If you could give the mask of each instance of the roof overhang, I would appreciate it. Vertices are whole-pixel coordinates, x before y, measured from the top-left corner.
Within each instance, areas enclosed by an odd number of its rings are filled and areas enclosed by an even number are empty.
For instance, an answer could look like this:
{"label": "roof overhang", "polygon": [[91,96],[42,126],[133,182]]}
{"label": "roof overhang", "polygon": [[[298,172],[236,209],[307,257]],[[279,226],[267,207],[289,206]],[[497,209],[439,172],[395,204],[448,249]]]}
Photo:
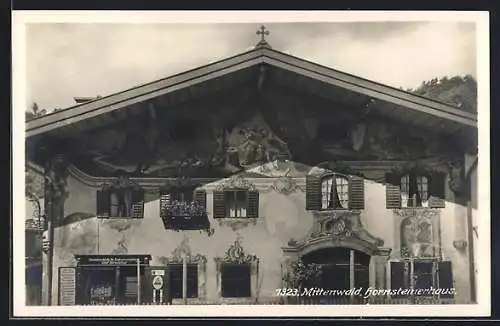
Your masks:
{"label": "roof overhang", "polygon": [[198,86],[218,78],[224,78],[241,71],[265,64],[274,69],[279,69],[316,83],[320,83],[322,91],[327,96],[330,90],[341,89],[375,99],[377,103],[372,108],[381,114],[410,123],[425,125],[447,134],[454,134],[471,131],[476,132],[477,128],[477,114],[465,111],[450,105],[418,96],[401,90],[325,67],[269,48],[259,48],[192,70],[108,96],[103,97],[31,120],[26,123],[26,138],[63,129],[73,129],[80,124],[88,124],[98,120],[102,122],[108,114],[115,115],[120,109],[133,107],[158,97]]}

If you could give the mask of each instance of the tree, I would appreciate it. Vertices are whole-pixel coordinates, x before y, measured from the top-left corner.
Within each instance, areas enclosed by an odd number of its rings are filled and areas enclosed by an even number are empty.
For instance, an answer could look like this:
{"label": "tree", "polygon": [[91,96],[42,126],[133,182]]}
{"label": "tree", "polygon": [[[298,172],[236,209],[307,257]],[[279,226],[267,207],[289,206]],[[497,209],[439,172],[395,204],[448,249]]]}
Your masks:
{"label": "tree", "polygon": [[48,112],[44,109],[39,109],[38,105],[35,102],[32,104],[31,111],[26,111],[25,114],[25,120],[27,121],[35,118],[46,114]]}
{"label": "tree", "polygon": [[473,112],[477,112],[477,82],[472,76],[468,75],[464,76],[456,76],[449,78],[445,76],[439,79],[438,78],[434,78],[428,81],[424,81],[420,86],[415,89],[409,89],[406,91],[425,97],[456,106],[466,111]]}

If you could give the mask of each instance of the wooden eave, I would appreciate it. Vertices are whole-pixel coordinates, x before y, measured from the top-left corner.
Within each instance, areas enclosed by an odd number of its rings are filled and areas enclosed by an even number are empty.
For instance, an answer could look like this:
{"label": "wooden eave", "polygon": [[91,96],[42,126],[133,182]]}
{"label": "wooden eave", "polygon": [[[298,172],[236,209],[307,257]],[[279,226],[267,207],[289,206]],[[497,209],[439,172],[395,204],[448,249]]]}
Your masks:
{"label": "wooden eave", "polygon": [[[171,93],[246,69],[263,64],[290,72],[322,83],[331,88],[340,88],[378,100],[383,103],[391,103],[390,109],[379,107],[380,114],[391,114],[395,118],[407,116],[409,122],[417,119],[420,123],[436,119],[442,121],[440,125],[442,132],[454,134],[458,129],[477,130],[477,114],[465,111],[451,105],[412,94],[408,92],[345,73],[268,48],[257,48],[247,52],[163,79],[117,93],[33,119],[26,123],[26,138],[38,135],[94,118]],[[377,111],[377,104],[373,107]]]}

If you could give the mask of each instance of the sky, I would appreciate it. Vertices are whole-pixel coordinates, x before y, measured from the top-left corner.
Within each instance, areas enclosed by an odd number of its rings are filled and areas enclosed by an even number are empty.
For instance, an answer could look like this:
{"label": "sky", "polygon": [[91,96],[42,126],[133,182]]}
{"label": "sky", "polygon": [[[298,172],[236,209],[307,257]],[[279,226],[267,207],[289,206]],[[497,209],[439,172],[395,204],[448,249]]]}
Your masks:
{"label": "sky", "polygon": [[[105,96],[247,51],[254,47],[260,38],[255,34],[260,24],[249,23],[189,24],[66,23],[31,23],[26,26],[26,39],[27,109],[35,101],[39,107],[50,111],[55,108],[64,108],[75,105],[73,97]],[[270,34],[266,39],[274,49],[348,73],[395,87],[416,88],[422,81],[442,76],[469,75],[476,77],[476,27],[473,22],[440,22],[274,23],[265,23]]]}

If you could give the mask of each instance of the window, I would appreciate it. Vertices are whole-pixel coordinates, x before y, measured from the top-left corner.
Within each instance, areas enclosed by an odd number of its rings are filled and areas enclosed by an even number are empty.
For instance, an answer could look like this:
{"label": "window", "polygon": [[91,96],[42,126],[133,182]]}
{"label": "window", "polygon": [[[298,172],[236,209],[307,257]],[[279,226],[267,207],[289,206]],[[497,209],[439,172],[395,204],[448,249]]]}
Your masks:
{"label": "window", "polygon": [[225,195],[226,211],[226,216],[231,217],[247,217],[247,191],[227,191],[223,194]]}
{"label": "window", "polygon": [[101,217],[135,218],[142,218],[144,209],[144,190],[136,186],[127,186],[113,185],[104,187],[100,190],[97,191],[97,215]]}
{"label": "window", "polygon": [[221,267],[221,289],[222,297],[229,298],[246,298],[251,297],[251,263],[239,264],[227,263],[223,263]]}
{"label": "window", "polygon": [[162,219],[166,229],[189,230],[209,228],[209,222],[206,210],[206,193],[203,189],[198,189],[194,191],[193,187],[180,188],[160,189],[160,216]]}
{"label": "window", "polygon": [[259,202],[259,194],[257,190],[234,189],[235,190],[215,191],[213,196],[214,204],[214,218],[258,218]]}
{"label": "window", "polygon": [[401,203],[402,207],[428,207],[429,192],[428,191],[428,178],[423,175],[407,174],[402,176],[400,181],[401,189]]}
{"label": "window", "polygon": [[308,175],[306,178],[306,209],[315,211],[324,210],[347,209],[359,210],[364,209],[364,178],[351,175],[346,175],[335,173],[329,173],[325,175]]}
{"label": "window", "polygon": [[[122,304],[137,303],[138,297],[138,289],[137,266],[122,266],[104,267],[98,266],[92,267],[88,266],[86,267],[80,267],[78,272],[79,276],[79,290],[80,294],[78,300],[80,304],[89,304],[93,305],[108,304]],[[142,266],[140,271],[142,279],[144,276],[144,268]]]}
{"label": "window", "polygon": [[348,190],[348,180],[346,177],[333,175],[327,177],[322,180],[322,209],[339,209],[348,208],[349,195]]}
{"label": "window", "polygon": [[[183,298],[183,264],[169,264],[168,269],[170,292],[171,298],[176,299]],[[198,298],[198,264],[187,264],[187,279],[186,298]]]}
{"label": "window", "polygon": [[[450,261],[438,261],[418,259],[411,259],[413,260],[394,261],[390,263],[391,274],[391,290],[395,291],[393,297],[428,297],[453,298],[454,294],[452,270]],[[409,291],[403,292],[406,288]]]}
{"label": "window", "polygon": [[408,173],[386,173],[386,204],[387,208],[417,208],[422,207],[443,208],[445,204],[445,179],[446,175],[443,173],[419,173],[412,172]]}

